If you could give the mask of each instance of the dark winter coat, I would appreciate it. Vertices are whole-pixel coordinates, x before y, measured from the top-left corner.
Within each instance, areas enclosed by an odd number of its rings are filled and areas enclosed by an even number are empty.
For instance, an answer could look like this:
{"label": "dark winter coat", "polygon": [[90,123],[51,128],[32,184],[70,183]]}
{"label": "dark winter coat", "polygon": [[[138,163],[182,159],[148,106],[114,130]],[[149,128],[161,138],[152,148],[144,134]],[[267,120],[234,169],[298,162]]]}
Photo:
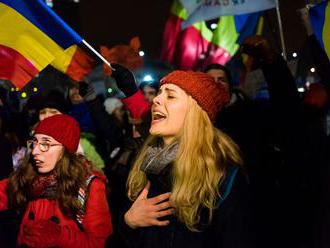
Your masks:
{"label": "dark winter coat", "polygon": [[[200,232],[192,232],[174,216],[167,217],[171,224],[164,227],[158,227],[154,226],[145,228],[132,229],[123,222],[121,224],[121,234],[127,242],[128,247],[145,248],[152,248],[156,247],[163,248],[177,248],[181,247],[198,248],[205,248],[209,247],[220,248],[238,248],[255,247],[254,231],[250,201],[250,196],[245,176],[239,170],[234,170],[222,186],[221,191],[224,195],[226,191],[228,195],[223,201],[219,200],[217,209],[215,210],[213,219],[211,224],[207,225],[205,212],[202,210],[201,215]],[[161,176],[147,175],[151,183],[148,197],[153,197],[171,191],[170,176],[170,168],[167,168]]]}

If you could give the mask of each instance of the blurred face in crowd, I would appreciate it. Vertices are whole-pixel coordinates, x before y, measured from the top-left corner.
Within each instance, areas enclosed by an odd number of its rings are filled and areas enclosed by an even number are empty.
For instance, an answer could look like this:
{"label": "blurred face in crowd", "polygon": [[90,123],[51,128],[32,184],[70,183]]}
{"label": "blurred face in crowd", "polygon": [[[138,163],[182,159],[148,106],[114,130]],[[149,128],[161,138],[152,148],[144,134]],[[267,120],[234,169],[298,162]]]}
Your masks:
{"label": "blurred face in crowd", "polygon": [[147,85],[143,88],[143,93],[145,98],[148,102],[152,103],[153,99],[156,95],[157,93],[156,89],[153,88]]}
{"label": "blurred face in crowd", "polygon": [[151,134],[163,137],[164,143],[169,145],[173,140],[179,133],[183,125],[184,121],[188,108],[188,101],[189,97],[181,88],[173,84],[163,84],[157,96],[153,99],[152,112],[152,121],[150,131]]}
{"label": "blurred face in crowd", "polygon": [[224,83],[229,84],[229,81],[227,77],[226,72],[220,69],[211,69],[206,72],[206,74],[207,74],[213,77],[216,82],[220,83]]}
{"label": "blurred face in crowd", "polygon": [[62,114],[61,112],[54,108],[45,108],[39,111],[39,121],[41,121],[48,117],[50,117],[57,114]]}
{"label": "blurred face in crowd", "polygon": [[79,93],[79,89],[76,87],[74,87],[70,89],[69,92],[69,97],[70,99],[72,104],[79,104],[84,101],[83,100],[82,96]]}
{"label": "blurred face in crowd", "polygon": [[114,112],[113,110],[113,114],[118,120],[122,121],[124,117],[125,113],[125,110],[123,106],[115,108]]}
{"label": "blurred face in crowd", "polygon": [[61,157],[63,153],[64,149],[63,145],[58,142],[50,136],[41,134],[35,134],[32,140],[30,141],[29,142],[33,158],[38,172],[42,174],[50,172],[54,169],[57,163]]}

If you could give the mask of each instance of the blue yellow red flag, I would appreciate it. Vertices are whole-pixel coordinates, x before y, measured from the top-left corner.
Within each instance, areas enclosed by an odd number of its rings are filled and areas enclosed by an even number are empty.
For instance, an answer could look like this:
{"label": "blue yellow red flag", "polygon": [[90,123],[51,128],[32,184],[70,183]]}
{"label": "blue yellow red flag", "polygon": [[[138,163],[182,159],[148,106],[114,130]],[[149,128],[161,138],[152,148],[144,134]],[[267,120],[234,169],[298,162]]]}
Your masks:
{"label": "blue yellow red flag", "polygon": [[[66,61],[62,62],[62,70],[64,70],[63,64],[69,66],[74,54],[74,47],[82,41],[82,38],[73,30],[58,16],[41,0],[0,0],[0,78],[9,80],[19,88],[23,87],[44,68],[49,64],[55,61],[59,57],[65,57]],[[67,52],[69,55],[64,56]]]}

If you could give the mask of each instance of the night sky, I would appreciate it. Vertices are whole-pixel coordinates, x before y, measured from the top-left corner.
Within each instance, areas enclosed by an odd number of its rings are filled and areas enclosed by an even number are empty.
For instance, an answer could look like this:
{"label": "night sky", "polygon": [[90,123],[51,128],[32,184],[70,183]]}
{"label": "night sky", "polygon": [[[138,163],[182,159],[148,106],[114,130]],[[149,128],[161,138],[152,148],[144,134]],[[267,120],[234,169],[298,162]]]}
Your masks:
{"label": "night sky", "polygon": [[[68,0],[54,0],[55,4],[55,10],[89,42],[95,46],[102,45],[112,46],[118,44],[128,43],[131,38],[135,36],[139,36],[142,44],[142,49],[150,56],[158,59],[160,52],[162,35],[164,26],[169,14],[169,11],[172,1],[158,0],[80,0],[80,3],[68,3]],[[303,44],[306,37],[306,33],[302,25],[296,10],[305,5],[305,0],[280,0],[280,6],[281,10],[285,40],[287,48],[287,52],[293,52],[298,50]],[[278,28],[275,10],[266,12],[265,25],[265,35],[272,41],[272,45],[276,48],[280,48],[280,40],[278,34]]]}

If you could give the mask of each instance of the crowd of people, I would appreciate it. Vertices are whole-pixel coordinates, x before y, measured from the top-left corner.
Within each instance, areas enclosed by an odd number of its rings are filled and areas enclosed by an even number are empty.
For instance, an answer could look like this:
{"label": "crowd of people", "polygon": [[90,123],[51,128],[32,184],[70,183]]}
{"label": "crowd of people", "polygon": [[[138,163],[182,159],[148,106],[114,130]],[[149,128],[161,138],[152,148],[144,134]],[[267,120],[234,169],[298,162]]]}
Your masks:
{"label": "crowd of people", "polygon": [[165,247],[203,247],[232,248],[273,247],[330,247],[330,188],[329,159],[327,150],[329,137],[326,127],[330,88],[330,61],[311,33],[307,42],[314,55],[314,61],[321,81],[310,85],[303,95],[298,92],[295,80],[282,56],[274,51],[263,36],[251,36],[242,44],[241,51],[251,56],[262,70],[267,83],[269,99],[251,99],[240,89],[233,85],[231,74],[227,67],[219,64],[211,64],[199,72],[175,70],[156,82],[137,82],[133,72],[119,64],[113,64],[112,76],[125,97],[121,99],[113,97],[104,100],[94,92],[92,83],[76,82],[61,90],[52,90],[39,99],[31,99],[20,112],[8,103],[8,93],[0,91],[0,246],[5,247]]}

